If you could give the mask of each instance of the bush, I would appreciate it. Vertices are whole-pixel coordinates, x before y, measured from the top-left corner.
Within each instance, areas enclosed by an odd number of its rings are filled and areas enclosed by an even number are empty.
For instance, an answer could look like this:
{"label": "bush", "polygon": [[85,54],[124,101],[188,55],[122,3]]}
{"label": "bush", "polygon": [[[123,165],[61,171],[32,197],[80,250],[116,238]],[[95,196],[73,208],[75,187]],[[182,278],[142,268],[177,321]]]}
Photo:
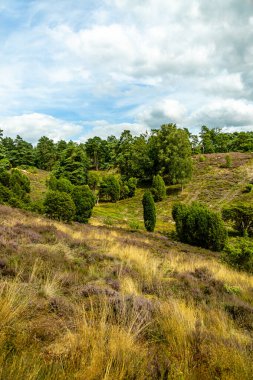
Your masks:
{"label": "bush", "polygon": [[44,202],[44,204],[45,214],[49,217],[57,220],[64,221],[68,222],[74,219],[75,215],[76,209],[74,202],[69,194],[63,192],[55,191],[49,191],[46,195]]}
{"label": "bush", "polygon": [[4,158],[0,160],[0,170],[10,170],[12,166],[10,162],[7,158]]}
{"label": "bush", "polygon": [[196,202],[189,206],[181,204],[176,204],[173,206],[172,215],[176,223],[176,229],[177,235],[180,241],[186,243],[217,251],[221,251],[225,245],[227,237],[227,233],[223,222],[219,214],[213,212],[203,205]]}
{"label": "bush", "polygon": [[82,223],[87,223],[92,214],[92,210],[95,204],[95,198],[92,192],[88,186],[86,185],[82,185],[84,186],[75,186],[71,194],[76,208],[75,220]]}
{"label": "bush", "polygon": [[131,198],[134,197],[138,181],[137,178],[132,177],[127,181],[127,185],[129,189],[129,195],[127,195]]}
{"label": "bush", "polygon": [[0,182],[3,186],[8,187],[10,187],[10,174],[7,170],[1,169],[0,170]]}
{"label": "bush", "polygon": [[53,175],[51,175],[49,181],[48,179],[47,184],[50,190],[63,192],[70,193],[71,193],[74,187],[74,186],[67,178],[61,177],[58,179]]}
{"label": "bush", "polygon": [[151,191],[155,202],[162,201],[166,196],[166,187],[163,178],[159,175],[157,175],[153,177],[152,187]]}
{"label": "bush", "polygon": [[250,240],[246,238],[236,238],[238,239],[231,240],[231,243],[225,247],[223,258],[227,263],[231,265],[237,269],[245,270],[249,272],[253,273],[253,242]]}
{"label": "bush", "polygon": [[153,232],[155,227],[156,221],[156,212],[154,200],[152,195],[150,191],[146,191],[143,196],[142,202],[143,206],[143,210],[144,222],[145,227],[147,231]]}
{"label": "bush", "polygon": [[14,196],[13,192],[8,188],[4,186],[1,183],[0,186],[0,203],[8,203],[10,199]]}
{"label": "bush", "polygon": [[10,179],[10,189],[12,190],[16,197],[26,202],[29,201],[28,193],[30,193],[30,182],[29,178],[16,169],[11,170]]}
{"label": "bush", "polygon": [[99,195],[100,199],[109,200],[113,202],[117,202],[120,198],[120,185],[118,180],[115,176],[111,175],[110,175],[104,178],[103,179],[100,185]]}

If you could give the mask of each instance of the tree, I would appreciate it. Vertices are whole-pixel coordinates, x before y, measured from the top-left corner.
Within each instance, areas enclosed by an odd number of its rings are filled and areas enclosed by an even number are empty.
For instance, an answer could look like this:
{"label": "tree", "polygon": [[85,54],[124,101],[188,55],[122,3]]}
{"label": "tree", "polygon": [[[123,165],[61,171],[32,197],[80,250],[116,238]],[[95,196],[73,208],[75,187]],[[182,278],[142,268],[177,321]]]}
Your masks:
{"label": "tree", "polygon": [[166,187],[163,178],[159,175],[153,177],[152,187],[151,191],[155,202],[162,201],[166,196]]}
{"label": "tree", "polygon": [[223,208],[222,212],[222,216],[225,221],[230,221],[234,222],[234,228],[238,231],[240,235],[245,237],[253,234],[253,206],[247,204],[239,203],[234,205]]}
{"label": "tree", "polygon": [[87,223],[92,214],[92,210],[95,205],[95,198],[92,192],[88,186],[86,185],[82,185],[84,186],[75,186],[72,192],[72,198],[75,204],[76,210],[75,220],[81,223]]}
{"label": "tree", "polygon": [[143,210],[144,224],[147,231],[152,232],[153,232],[155,227],[156,221],[156,210],[154,200],[152,195],[150,191],[146,191],[143,196],[142,202],[143,206]]}
{"label": "tree", "polygon": [[71,143],[62,153],[61,157],[54,171],[54,175],[58,178],[63,177],[67,178],[72,184],[76,185],[80,185],[87,184],[88,170],[88,160],[86,155],[82,148],[73,143]]}
{"label": "tree", "polygon": [[68,222],[74,219],[76,211],[76,208],[74,202],[69,194],[63,192],[55,191],[49,191],[46,195],[44,202],[44,206],[45,214],[50,218],[62,221],[64,221]]}
{"label": "tree", "polygon": [[37,167],[44,170],[52,170],[53,167],[56,161],[56,154],[57,154],[55,145],[53,141],[47,137],[46,136],[42,136],[39,140],[36,148],[35,159]]}
{"label": "tree", "polygon": [[162,127],[158,130],[153,130],[150,138],[148,142],[149,148],[149,155],[153,164],[152,172],[156,175],[158,174],[162,175],[166,183],[174,184],[178,183],[182,184],[191,178],[192,170],[191,150],[192,150],[188,132],[186,130],[180,129],[174,124],[168,124],[160,126]]}
{"label": "tree", "polygon": [[189,206],[181,204],[176,204],[173,206],[172,215],[176,225],[176,230],[178,237],[181,242],[206,248],[216,251],[221,251],[225,245],[227,237],[227,233],[223,222],[220,215],[210,210],[205,206],[196,202],[194,202]]}
{"label": "tree", "polygon": [[100,184],[99,195],[99,199],[109,200],[112,202],[117,202],[120,198],[120,187],[119,180],[114,176],[113,175],[109,175],[109,176],[103,178],[103,179]]}

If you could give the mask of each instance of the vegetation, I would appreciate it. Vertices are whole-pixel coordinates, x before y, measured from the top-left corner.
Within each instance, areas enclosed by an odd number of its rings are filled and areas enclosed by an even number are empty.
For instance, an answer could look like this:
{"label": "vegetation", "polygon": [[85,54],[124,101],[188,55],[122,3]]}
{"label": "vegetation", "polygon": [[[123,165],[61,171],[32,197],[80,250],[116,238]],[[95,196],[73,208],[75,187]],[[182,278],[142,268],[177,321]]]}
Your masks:
{"label": "vegetation", "polygon": [[50,218],[54,219],[68,222],[74,219],[76,211],[76,209],[75,204],[70,195],[64,192],[56,191],[49,191],[46,195],[44,202],[44,210],[46,215]]}
{"label": "vegetation", "polygon": [[156,222],[156,210],[154,200],[152,195],[150,191],[146,191],[143,196],[142,202],[143,206],[143,214],[144,224],[147,231],[152,232],[154,231]]}
{"label": "vegetation", "polygon": [[152,187],[151,191],[155,202],[162,201],[166,196],[166,187],[163,178],[159,175],[153,177]]}
{"label": "vegetation", "polygon": [[218,214],[211,211],[204,205],[195,202],[189,206],[181,204],[175,204],[172,211],[172,215],[175,222],[177,235],[181,242],[187,243],[216,251],[221,251],[224,247],[226,242],[227,236],[226,230],[221,218]]}
{"label": "vegetation", "polygon": [[82,223],[87,223],[92,214],[92,210],[95,204],[95,198],[92,192],[88,186],[87,185],[83,185],[81,186],[76,186],[74,187],[71,195],[75,205],[76,210],[74,220],[79,222]]}
{"label": "vegetation", "polygon": [[252,235],[253,221],[253,207],[252,205],[240,203],[241,204],[236,204],[226,207],[222,210],[222,215],[224,220],[230,220],[234,222],[234,227],[238,232],[241,236],[247,236]]}
{"label": "vegetation", "polygon": [[89,225],[68,225],[2,206],[0,210],[1,247],[0,266],[0,301],[1,335],[0,346],[1,378],[7,380],[30,380],[39,379],[48,380],[97,379],[132,379],[149,380],[175,378],[212,380],[216,378],[236,380],[241,379],[250,380],[252,376],[252,294],[253,276],[230,269],[219,261],[211,252],[188,246],[178,243],[171,246],[169,240],[154,235],[103,228],[98,229]]}

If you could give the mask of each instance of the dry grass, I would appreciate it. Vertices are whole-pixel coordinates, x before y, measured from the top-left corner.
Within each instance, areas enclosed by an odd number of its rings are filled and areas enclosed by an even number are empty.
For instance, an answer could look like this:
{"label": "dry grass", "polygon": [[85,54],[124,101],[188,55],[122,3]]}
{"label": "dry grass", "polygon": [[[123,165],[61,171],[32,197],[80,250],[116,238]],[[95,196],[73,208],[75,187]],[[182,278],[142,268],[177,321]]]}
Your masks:
{"label": "dry grass", "polygon": [[[206,251],[202,255],[194,249],[146,234],[133,233],[109,229],[56,223],[8,208],[1,208],[1,241],[2,246],[0,268],[0,378],[4,380],[106,380],[149,380],[162,379],[205,380],[222,379],[235,380],[252,378],[252,364],[253,326],[251,322],[253,276],[231,270],[220,262],[215,255]],[[237,314],[232,318],[225,305],[240,306],[246,320],[237,319]],[[225,285],[241,289],[237,294],[227,292]]]}

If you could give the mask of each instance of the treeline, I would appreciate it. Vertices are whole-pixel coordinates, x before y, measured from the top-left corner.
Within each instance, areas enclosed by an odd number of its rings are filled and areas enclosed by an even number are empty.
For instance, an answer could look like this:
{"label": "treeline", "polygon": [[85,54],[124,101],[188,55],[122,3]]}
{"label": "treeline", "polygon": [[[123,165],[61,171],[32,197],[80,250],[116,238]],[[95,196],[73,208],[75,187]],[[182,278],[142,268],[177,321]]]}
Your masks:
{"label": "treeline", "polygon": [[20,166],[34,166],[40,169],[51,171],[53,170],[58,177],[63,175],[76,185],[87,184],[88,180],[88,169],[101,170],[106,170],[114,168],[125,178],[136,178],[144,182],[151,182],[154,175],[161,174],[167,184],[182,183],[186,182],[191,176],[191,162],[190,157],[192,153],[192,146],[190,140],[190,133],[186,130],[177,128],[176,124],[167,124],[156,130],[139,136],[133,136],[129,131],[125,130],[120,137],[110,136],[105,140],[98,137],[90,138],[84,143],[79,144],[62,140],[56,143],[52,140],[45,136],[41,137],[35,147],[18,136],[14,139],[7,137],[0,136],[0,167],[7,169]]}
{"label": "treeline", "polygon": [[199,136],[190,134],[190,137],[192,145],[192,150],[194,154],[203,153],[217,153],[240,152],[249,152],[253,151],[253,132],[240,132],[228,133],[222,132],[221,128],[213,128],[211,129],[206,126],[202,126]]}

